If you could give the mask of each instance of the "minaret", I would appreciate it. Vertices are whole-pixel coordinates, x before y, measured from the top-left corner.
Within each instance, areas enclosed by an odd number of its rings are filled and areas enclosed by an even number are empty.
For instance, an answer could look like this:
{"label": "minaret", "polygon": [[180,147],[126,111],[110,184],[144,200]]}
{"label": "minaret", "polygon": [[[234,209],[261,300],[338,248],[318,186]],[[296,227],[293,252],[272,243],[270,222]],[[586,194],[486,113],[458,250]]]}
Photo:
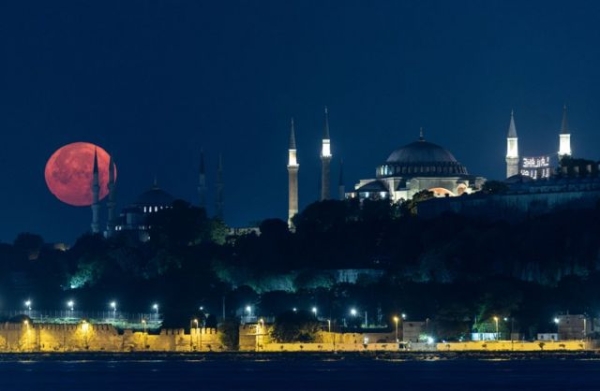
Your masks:
{"label": "minaret", "polygon": [[116,223],[115,218],[116,196],[115,192],[116,180],[116,170],[114,162],[112,156],[110,156],[109,165],[109,178],[107,187],[108,189],[108,200],[107,205],[108,211],[107,232],[106,234],[108,238],[114,234],[114,232]]}
{"label": "minaret", "polygon": [[322,163],[321,180],[321,195],[320,199],[325,200],[330,198],[330,164],[332,156],[331,151],[329,130],[328,117],[328,110],[325,106],[325,116],[324,131],[322,143],[321,159]]}
{"label": "minaret", "polygon": [[206,183],[205,170],[204,153],[202,149],[200,153],[199,176],[198,188],[199,202],[199,207],[206,209]]}
{"label": "minaret", "polygon": [[559,159],[566,157],[571,157],[570,134],[568,127],[567,114],[567,108],[564,104],[563,111],[563,115],[560,133],[559,138],[559,152],[558,150]]}
{"label": "minaret", "polygon": [[288,171],[288,189],[289,193],[288,198],[288,226],[292,228],[292,217],[298,213],[298,175],[299,165],[297,161],[297,155],[295,135],[294,119],[292,117],[291,122],[288,155],[288,163],[287,167]]}
{"label": "minaret", "polygon": [[338,186],[339,198],[341,200],[345,200],[345,187],[343,179],[343,160],[340,160],[340,169]]}
{"label": "minaret", "polygon": [[92,211],[92,220],[91,227],[92,233],[96,234],[100,232],[99,227],[99,210],[100,206],[99,201],[99,193],[100,189],[99,182],[99,175],[98,164],[97,151],[95,148],[94,152],[93,171],[93,177],[91,186],[92,194],[92,203],[91,207]]}
{"label": "minaret", "polygon": [[508,131],[507,140],[506,169],[506,178],[519,174],[519,162],[518,139],[514,119],[514,113],[511,109],[511,117]]}
{"label": "minaret", "polygon": [[223,155],[219,154],[218,167],[217,171],[216,192],[216,205],[215,214],[218,219],[223,220],[223,186],[222,169],[223,171],[222,162],[222,156]]}

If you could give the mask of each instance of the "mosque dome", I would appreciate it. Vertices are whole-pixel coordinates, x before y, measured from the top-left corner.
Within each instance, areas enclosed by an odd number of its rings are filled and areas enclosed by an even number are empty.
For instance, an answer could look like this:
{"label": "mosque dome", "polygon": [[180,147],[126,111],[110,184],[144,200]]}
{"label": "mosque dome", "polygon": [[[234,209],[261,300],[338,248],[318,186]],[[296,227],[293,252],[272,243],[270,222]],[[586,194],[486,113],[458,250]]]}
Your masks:
{"label": "mosque dome", "polygon": [[175,199],[172,195],[163,190],[156,185],[154,185],[151,189],[146,191],[139,196],[133,205],[140,208],[149,207],[161,209],[167,207],[171,207]]}
{"label": "mosque dome", "polygon": [[466,167],[459,163],[450,151],[436,144],[426,141],[422,137],[417,141],[413,142],[393,151],[389,156],[385,163],[377,168],[377,177],[400,176],[445,176],[468,175]]}

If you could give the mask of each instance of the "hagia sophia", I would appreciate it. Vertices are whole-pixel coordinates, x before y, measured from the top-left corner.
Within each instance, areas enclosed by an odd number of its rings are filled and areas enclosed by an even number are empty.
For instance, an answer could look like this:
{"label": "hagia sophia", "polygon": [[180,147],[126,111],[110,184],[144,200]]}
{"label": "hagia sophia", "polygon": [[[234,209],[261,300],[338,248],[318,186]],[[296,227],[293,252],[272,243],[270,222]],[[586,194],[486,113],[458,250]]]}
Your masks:
{"label": "hagia sophia", "polygon": [[[457,211],[457,205],[465,203],[463,195],[475,194],[481,190],[487,178],[472,174],[455,157],[450,151],[441,146],[426,140],[422,128],[418,139],[392,151],[389,155],[375,170],[374,178],[360,179],[351,190],[346,192],[341,171],[338,192],[338,199],[356,198],[361,199],[387,199],[393,202],[402,202],[425,190],[431,192],[436,200],[446,199],[446,209],[452,204],[451,210]],[[543,185],[555,192],[565,190],[546,181],[561,174],[552,163],[557,159],[561,161],[565,158],[571,158],[570,134],[567,118],[566,105],[563,109],[562,122],[558,136],[558,150],[556,154],[539,157],[523,157],[520,152],[514,115],[511,111],[507,135],[506,170],[506,184],[520,189],[522,194],[524,184],[540,193]],[[175,198],[156,184],[143,193],[132,203],[123,209],[118,217],[114,215],[114,181],[109,183],[108,207],[109,213],[105,236],[109,236],[119,231],[135,233],[142,242],[148,239],[147,215],[171,206]],[[290,125],[288,156],[288,224],[292,227],[292,217],[299,212],[298,181],[299,162],[297,157],[296,138],[293,118]],[[331,199],[331,174],[332,146],[327,108],[325,108],[322,143],[321,147],[320,200]],[[206,196],[207,188],[203,153],[201,153],[198,174],[198,206],[206,208]],[[222,162],[219,156],[216,189],[216,218],[223,219],[223,199]],[[95,202],[92,206],[92,233],[101,233],[98,221],[99,208],[97,178],[97,164],[95,160],[93,189]],[[433,210],[439,209],[441,203],[429,203],[424,209],[425,214]],[[586,171],[597,173],[598,164],[593,167],[582,168],[578,184]]]}

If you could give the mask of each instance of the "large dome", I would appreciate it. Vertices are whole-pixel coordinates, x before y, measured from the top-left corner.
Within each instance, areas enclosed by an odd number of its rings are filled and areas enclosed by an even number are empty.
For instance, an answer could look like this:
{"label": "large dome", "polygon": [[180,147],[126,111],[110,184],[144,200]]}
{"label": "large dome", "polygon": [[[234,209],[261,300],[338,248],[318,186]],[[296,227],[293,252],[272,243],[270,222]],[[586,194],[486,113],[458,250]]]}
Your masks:
{"label": "large dome", "polygon": [[134,204],[135,206],[140,207],[148,206],[149,207],[158,207],[161,209],[164,207],[170,207],[175,199],[172,195],[161,189],[158,186],[154,185],[151,189],[141,194],[137,199]]}
{"label": "large dome", "polygon": [[384,164],[377,168],[377,176],[381,177],[390,176],[445,176],[468,175],[466,168],[458,162],[451,152],[444,148],[436,144],[425,141],[422,139],[404,146],[392,152]]}
{"label": "large dome", "polygon": [[402,147],[392,152],[386,162],[391,163],[411,164],[420,163],[432,163],[430,162],[441,163],[445,162],[452,163],[457,163],[457,161],[453,155],[446,149],[436,144],[422,140],[420,140]]}

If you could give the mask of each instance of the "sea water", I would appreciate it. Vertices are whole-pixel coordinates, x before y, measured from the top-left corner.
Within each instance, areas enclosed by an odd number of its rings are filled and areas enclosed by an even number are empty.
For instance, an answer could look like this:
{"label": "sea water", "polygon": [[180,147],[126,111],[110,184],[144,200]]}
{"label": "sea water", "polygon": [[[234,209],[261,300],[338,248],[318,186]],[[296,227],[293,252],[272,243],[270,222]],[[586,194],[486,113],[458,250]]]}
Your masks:
{"label": "sea water", "polygon": [[13,359],[0,361],[0,390],[74,390],[89,391],[98,390],[109,391],[132,390],[258,390],[262,391],[327,390],[422,390],[426,391],[481,390],[600,390],[600,361],[593,359],[485,359],[422,360],[382,359],[347,359],[343,357],[316,359],[265,358],[219,359],[203,358],[125,359],[93,358],[86,359]]}

